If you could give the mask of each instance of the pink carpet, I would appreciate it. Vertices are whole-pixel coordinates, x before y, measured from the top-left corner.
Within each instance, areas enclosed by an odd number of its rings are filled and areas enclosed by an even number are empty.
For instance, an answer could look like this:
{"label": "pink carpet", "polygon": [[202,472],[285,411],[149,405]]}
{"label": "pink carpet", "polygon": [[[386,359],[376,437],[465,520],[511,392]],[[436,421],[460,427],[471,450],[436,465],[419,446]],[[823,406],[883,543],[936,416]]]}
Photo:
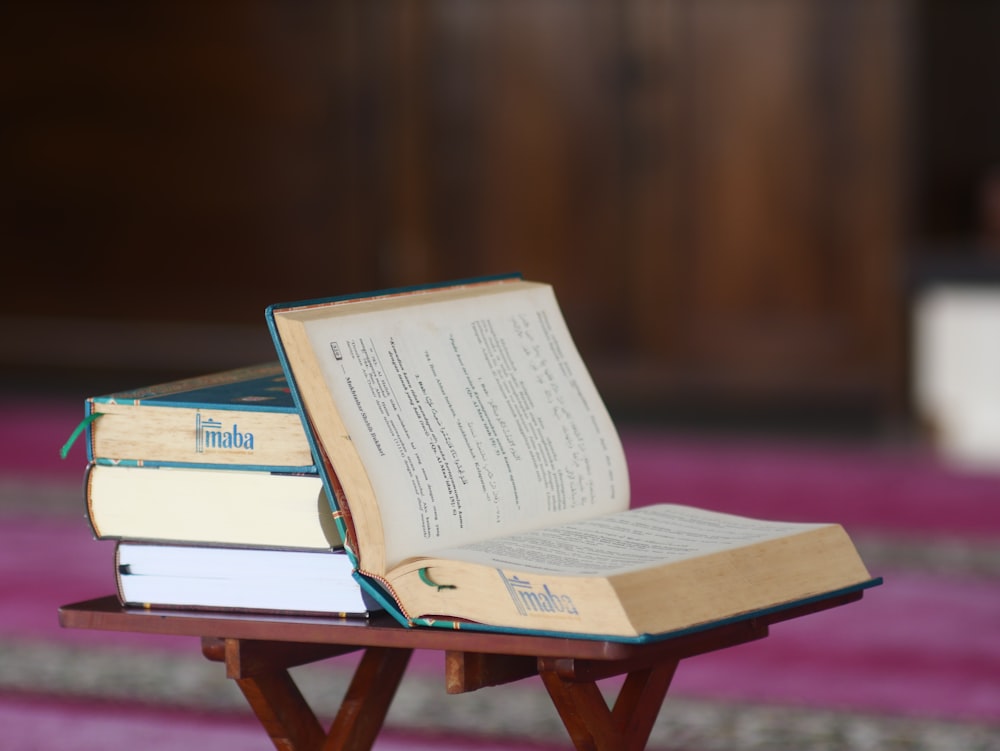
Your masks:
{"label": "pink carpet", "polygon": [[973,540],[993,540],[1000,536],[1000,473],[958,471],[938,461],[929,451],[909,448],[892,450],[832,443],[734,439],[692,439],[639,431],[627,431],[623,438],[630,464],[634,504],[664,501],[686,502],[708,508],[754,516],[807,521],[838,521],[852,533],[878,533],[899,536],[956,537]]}
{"label": "pink carpet", "polygon": [[0,413],[5,417],[0,426],[0,476],[48,480],[58,479],[81,480],[86,463],[85,443],[82,436],[73,444],[65,460],[60,458],[60,451],[84,417],[84,400],[57,400],[33,398],[12,399],[0,397]]}

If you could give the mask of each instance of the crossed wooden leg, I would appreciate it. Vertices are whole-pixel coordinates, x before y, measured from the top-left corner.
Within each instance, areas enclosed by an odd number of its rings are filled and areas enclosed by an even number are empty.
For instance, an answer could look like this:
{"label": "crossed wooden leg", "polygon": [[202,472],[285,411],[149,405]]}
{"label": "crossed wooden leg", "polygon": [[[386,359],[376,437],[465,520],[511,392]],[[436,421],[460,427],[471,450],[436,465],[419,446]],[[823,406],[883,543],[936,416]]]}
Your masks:
{"label": "crossed wooden leg", "polygon": [[[760,638],[767,634],[767,626],[745,622],[649,647],[627,659],[586,659],[455,651],[445,650],[445,680],[447,693],[458,694],[539,674],[577,751],[643,751],[680,660],[691,655]],[[329,731],[325,731],[288,672],[289,668],[358,650],[356,645],[327,644],[202,637],[203,654],[210,659],[225,663],[227,676],[235,680],[278,751],[370,751],[386,717],[413,651],[410,647],[367,646]],[[597,683],[603,678],[626,675],[613,707],[609,707]]]}
{"label": "crossed wooden leg", "polygon": [[564,674],[557,665],[550,665],[544,659],[540,661],[540,675],[577,751],[640,751],[644,749],[678,664],[676,661],[661,663],[653,667],[628,673],[612,709],[609,708],[596,682],[592,680],[578,681],[574,676]]}
{"label": "crossed wooden leg", "polygon": [[370,751],[381,728],[412,653],[412,649],[404,648],[370,647],[366,648],[329,731],[325,733],[315,714],[288,672],[288,668],[355,651],[357,647],[340,645],[304,644],[203,637],[202,643],[203,652],[209,659],[225,663],[228,677],[235,680],[278,751]]}
{"label": "crossed wooden leg", "polygon": [[[576,749],[580,751],[641,751],[646,744],[680,659],[662,656],[653,663],[535,657],[457,652],[447,652],[446,657],[446,683],[448,693],[460,693],[509,682],[537,674],[542,680]],[[598,679],[627,674],[612,711],[608,706],[597,684]]]}
{"label": "crossed wooden leg", "polygon": [[[516,680],[535,674],[539,675],[577,751],[642,751],[645,747],[680,660],[698,654],[763,638],[769,633],[766,625],[751,620],[648,645],[632,657],[624,659],[592,659],[539,657],[453,652],[446,653],[446,678],[448,693],[460,693]],[[626,676],[612,708],[607,703],[598,685],[599,680],[622,675]]]}

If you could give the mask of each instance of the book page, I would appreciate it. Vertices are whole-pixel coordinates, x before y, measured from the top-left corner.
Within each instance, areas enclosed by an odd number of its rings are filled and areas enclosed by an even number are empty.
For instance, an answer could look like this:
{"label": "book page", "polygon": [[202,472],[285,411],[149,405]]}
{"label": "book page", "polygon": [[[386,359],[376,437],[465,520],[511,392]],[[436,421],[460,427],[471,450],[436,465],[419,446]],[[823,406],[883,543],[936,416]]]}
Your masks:
{"label": "book page", "polygon": [[568,332],[549,286],[520,284],[512,290],[397,308],[359,305],[348,315],[307,321],[306,332],[351,439],[363,461],[380,507],[389,563],[451,545],[625,508],[629,505],[626,463],[618,435]]}
{"label": "book page", "polygon": [[474,562],[502,569],[509,568],[561,574],[603,576],[693,557],[728,548],[760,542],[823,525],[765,521],[671,504],[638,508],[601,518],[541,529],[451,548],[438,552],[437,557]]}

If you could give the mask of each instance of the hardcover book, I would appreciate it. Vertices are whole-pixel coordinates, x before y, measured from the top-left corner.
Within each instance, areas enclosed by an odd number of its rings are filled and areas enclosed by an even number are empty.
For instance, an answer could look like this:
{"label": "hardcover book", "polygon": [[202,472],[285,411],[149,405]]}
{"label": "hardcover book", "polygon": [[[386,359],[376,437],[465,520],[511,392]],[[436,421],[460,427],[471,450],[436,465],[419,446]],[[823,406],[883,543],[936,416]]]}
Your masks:
{"label": "hardcover book", "polygon": [[313,614],[347,617],[365,616],[382,608],[365,591],[353,575],[353,563],[341,552],[298,551],[183,545],[164,545],[122,541],[115,546],[115,572],[119,598],[122,604],[131,606]]}
{"label": "hardcover book", "polygon": [[328,550],[341,547],[341,538],[319,474],[266,472],[257,470],[178,467],[118,466],[92,463],[87,467],[85,487],[88,519],[96,538],[243,546]]}
{"label": "hardcover book", "polygon": [[842,525],[750,519],[671,502],[632,508],[627,463],[617,430],[575,346],[551,286],[511,276],[345,297],[271,305],[265,314],[293,394],[302,409],[319,470],[339,511],[338,522],[359,579],[403,625],[553,633],[567,636],[634,641],[653,640],[877,585]]}
{"label": "hardcover book", "polygon": [[88,461],[99,464],[142,466],[189,466],[255,469],[316,473],[309,442],[280,365],[276,362],[247,367],[90,398],[86,399],[85,418]]}

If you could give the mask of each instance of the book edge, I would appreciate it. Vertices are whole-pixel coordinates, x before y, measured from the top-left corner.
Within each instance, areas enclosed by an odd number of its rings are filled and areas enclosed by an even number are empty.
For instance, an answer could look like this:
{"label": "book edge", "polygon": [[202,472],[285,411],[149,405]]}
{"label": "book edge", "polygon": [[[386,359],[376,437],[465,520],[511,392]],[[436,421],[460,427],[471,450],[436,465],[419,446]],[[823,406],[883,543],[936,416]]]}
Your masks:
{"label": "book edge", "polygon": [[399,622],[408,627],[419,627],[442,628],[450,630],[468,630],[480,632],[514,634],[639,644],[663,641],[681,637],[740,622],[769,616],[801,606],[805,606],[856,592],[860,592],[883,584],[883,578],[879,576],[855,584],[764,608],[757,609],[744,613],[662,633],[644,633],[634,636],[625,636],[612,634],[584,633],[496,626],[476,622],[441,619],[420,618],[409,620],[403,618]]}

